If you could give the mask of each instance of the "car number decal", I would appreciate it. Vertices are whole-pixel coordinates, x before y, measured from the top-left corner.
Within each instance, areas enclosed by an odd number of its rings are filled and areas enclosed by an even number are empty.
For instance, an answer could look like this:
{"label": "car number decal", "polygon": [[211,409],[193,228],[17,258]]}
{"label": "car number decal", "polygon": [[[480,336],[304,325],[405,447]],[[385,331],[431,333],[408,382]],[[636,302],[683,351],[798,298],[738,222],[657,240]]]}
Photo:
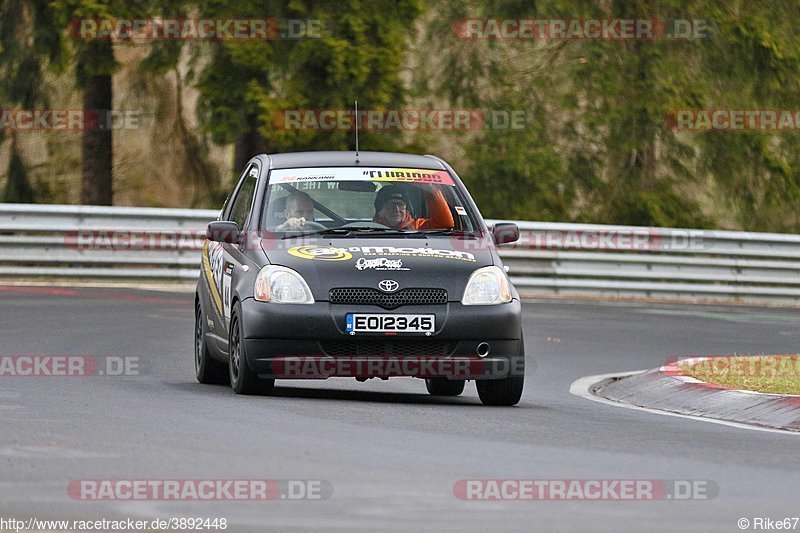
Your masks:
{"label": "car number decal", "polygon": [[231,308],[231,283],[233,267],[233,263],[226,263],[223,270],[222,281],[222,297],[224,312],[224,316],[226,320],[230,320]]}
{"label": "car number decal", "polygon": [[216,254],[211,244],[219,244],[209,241],[205,243],[202,256],[203,270],[209,289],[210,294],[219,314],[222,314],[223,310],[220,294],[218,288],[218,284],[214,267],[219,261],[215,260],[221,257],[221,247],[219,248],[220,253]]}

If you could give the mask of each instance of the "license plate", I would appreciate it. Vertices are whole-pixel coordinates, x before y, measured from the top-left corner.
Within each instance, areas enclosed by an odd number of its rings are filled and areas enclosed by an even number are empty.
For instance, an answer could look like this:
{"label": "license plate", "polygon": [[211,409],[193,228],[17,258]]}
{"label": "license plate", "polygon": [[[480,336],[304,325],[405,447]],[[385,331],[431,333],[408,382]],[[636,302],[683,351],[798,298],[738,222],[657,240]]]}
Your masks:
{"label": "license plate", "polygon": [[348,313],[346,317],[346,331],[351,334],[366,332],[377,333],[424,333],[429,335],[435,328],[435,314],[366,314]]}

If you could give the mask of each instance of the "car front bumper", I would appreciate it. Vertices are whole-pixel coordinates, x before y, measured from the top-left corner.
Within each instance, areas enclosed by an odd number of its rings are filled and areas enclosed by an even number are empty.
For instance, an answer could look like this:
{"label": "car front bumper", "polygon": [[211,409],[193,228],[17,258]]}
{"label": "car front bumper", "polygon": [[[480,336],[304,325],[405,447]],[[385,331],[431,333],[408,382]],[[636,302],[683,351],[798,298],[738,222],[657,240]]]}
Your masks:
{"label": "car front bumper", "polygon": [[[337,376],[348,377],[447,377],[453,379],[495,379],[507,377],[520,369],[521,304],[518,300],[494,306],[465,306],[458,302],[432,306],[405,306],[391,311],[375,306],[353,305],[339,305],[322,302],[307,305],[271,304],[249,299],[242,301],[245,352],[251,369],[261,377],[320,379]],[[345,320],[347,313],[435,314],[437,326],[431,336],[418,335],[350,334],[346,332]],[[477,355],[481,344],[482,351],[483,357]]]}

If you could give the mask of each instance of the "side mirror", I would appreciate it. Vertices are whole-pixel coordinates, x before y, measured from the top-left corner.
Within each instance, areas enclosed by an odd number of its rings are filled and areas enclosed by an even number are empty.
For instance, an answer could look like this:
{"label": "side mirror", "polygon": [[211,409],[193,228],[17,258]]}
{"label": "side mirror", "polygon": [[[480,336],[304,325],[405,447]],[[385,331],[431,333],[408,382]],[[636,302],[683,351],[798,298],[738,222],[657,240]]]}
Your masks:
{"label": "side mirror", "polygon": [[492,233],[495,243],[499,245],[503,244],[512,243],[518,241],[520,237],[519,227],[513,223],[496,223],[492,228]]}
{"label": "side mirror", "polygon": [[239,244],[241,239],[241,233],[237,223],[230,221],[215,221],[208,224],[206,232],[206,236],[208,240],[216,242],[232,244]]}

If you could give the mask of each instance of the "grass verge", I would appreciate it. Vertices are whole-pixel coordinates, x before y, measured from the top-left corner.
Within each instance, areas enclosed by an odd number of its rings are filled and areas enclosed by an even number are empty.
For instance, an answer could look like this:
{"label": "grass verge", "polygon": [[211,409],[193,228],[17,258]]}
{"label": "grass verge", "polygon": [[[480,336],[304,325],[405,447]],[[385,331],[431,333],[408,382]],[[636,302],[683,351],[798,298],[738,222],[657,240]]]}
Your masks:
{"label": "grass verge", "polygon": [[768,356],[746,356],[712,357],[693,364],[682,364],[678,366],[684,375],[703,381],[734,389],[750,390],[767,393],[800,395],[800,355],[770,355]]}

